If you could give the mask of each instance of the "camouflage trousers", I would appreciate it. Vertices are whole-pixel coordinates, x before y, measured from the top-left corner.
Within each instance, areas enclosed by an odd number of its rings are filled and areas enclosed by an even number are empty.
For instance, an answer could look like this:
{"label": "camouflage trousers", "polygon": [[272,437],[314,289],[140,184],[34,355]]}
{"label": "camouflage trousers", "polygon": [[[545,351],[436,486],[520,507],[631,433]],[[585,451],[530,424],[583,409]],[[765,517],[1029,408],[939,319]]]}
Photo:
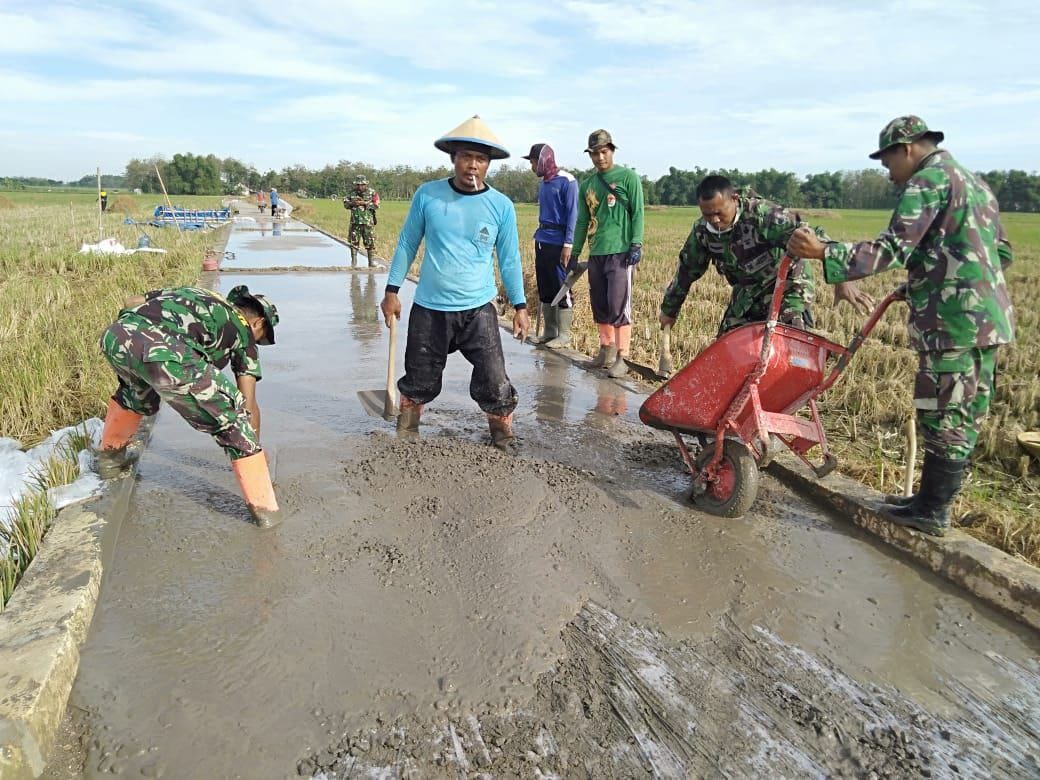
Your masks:
{"label": "camouflage trousers", "polygon": [[374,250],[375,241],[374,236],[374,227],[370,224],[360,224],[352,220],[350,224],[348,239],[349,245],[356,248],[364,245],[370,255]]}
{"label": "camouflage trousers", "polygon": [[995,364],[997,347],[973,348],[919,353],[919,367],[915,378],[914,399],[918,422],[923,431],[925,450],[941,457],[953,460],[962,460],[970,457],[977,441],[981,425],[988,412],[995,384]]}
{"label": "camouflage trousers", "polygon": [[260,453],[261,449],[258,438],[245,410],[244,396],[228,377],[174,335],[158,329],[146,328],[117,321],[104,332],[99,347],[117,375],[118,387],[112,398],[123,408],[144,415],[157,413],[161,401],[165,401],[193,427],[211,435],[232,460]]}

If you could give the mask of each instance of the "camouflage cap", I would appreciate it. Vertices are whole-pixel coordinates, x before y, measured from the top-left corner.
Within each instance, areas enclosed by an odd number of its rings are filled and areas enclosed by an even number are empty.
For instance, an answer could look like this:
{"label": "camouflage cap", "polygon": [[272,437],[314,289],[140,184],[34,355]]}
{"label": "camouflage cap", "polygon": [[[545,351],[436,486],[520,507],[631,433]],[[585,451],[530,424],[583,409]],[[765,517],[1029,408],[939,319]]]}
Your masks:
{"label": "camouflage cap", "polygon": [[888,123],[880,133],[878,150],[868,155],[872,159],[879,159],[884,151],[890,147],[899,144],[908,144],[927,136],[939,144],[944,138],[944,134],[940,131],[931,131],[921,117],[911,115],[896,118]]}
{"label": "camouflage cap", "polygon": [[227,296],[227,300],[234,305],[252,304],[260,309],[266,324],[266,335],[256,342],[262,345],[271,345],[275,343],[274,329],[280,320],[275,305],[262,295],[251,293],[246,285],[238,285],[230,290]]}
{"label": "camouflage cap", "polygon": [[368,183],[367,177],[363,175],[356,175],[353,181],[354,185],[367,185]]}
{"label": "camouflage cap", "polygon": [[613,151],[616,147],[612,140],[611,134],[606,129],[597,129],[591,133],[588,137],[587,147],[584,151],[588,153],[601,146],[609,146]]}

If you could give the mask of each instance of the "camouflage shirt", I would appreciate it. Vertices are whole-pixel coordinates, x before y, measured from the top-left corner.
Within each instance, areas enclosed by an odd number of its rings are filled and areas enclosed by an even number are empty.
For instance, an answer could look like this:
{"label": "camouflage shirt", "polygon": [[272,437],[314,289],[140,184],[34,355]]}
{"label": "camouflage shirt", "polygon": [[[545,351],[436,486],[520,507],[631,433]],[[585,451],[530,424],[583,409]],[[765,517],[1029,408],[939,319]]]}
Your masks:
{"label": "camouflage shirt", "polygon": [[[665,292],[661,307],[661,313],[673,318],[677,317],[692,283],[701,278],[712,263],[733,288],[731,303],[726,313],[726,320],[738,320],[753,312],[764,319],[775,287],[777,271],[792,232],[803,223],[798,216],[779,205],[759,197],[749,188],[739,192],[738,214],[731,229],[723,233],[712,233],[703,217],[696,221],[680,253],[676,273]],[[814,286],[811,268],[806,261],[799,259],[792,265],[784,298],[784,309],[804,312],[806,307],[814,299]],[[829,240],[819,228],[816,233],[824,240]]]}
{"label": "camouflage shirt", "polygon": [[909,336],[912,347],[922,353],[1011,343],[1014,335],[1014,315],[1002,269],[1012,262],[1012,251],[999,217],[998,203],[986,183],[956,162],[949,152],[938,150],[925,158],[906,184],[887,229],[875,240],[856,243],[830,243],[826,248],[824,264],[825,279],[831,283],[857,279],[901,266],[908,269]]}
{"label": "camouflage shirt", "polygon": [[360,191],[355,188],[343,201],[344,206],[350,213],[351,223],[357,225],[373,225],[375,212],[379,205],[379,198],[375,190],[367,186]]}
{"label": "camouflage shirt", "polygon": [[[230,362],[235,376],[248,375],[260,380],[261,370],[257,344],[244,317],[218,293],[200,288],[183,287],[151,291],[145,294],[145,303],[120,311],[119,321],[129,326],[157,329],[176,337],[220,370]],[[157,346],[149,354],[149,361],[179,361],[177,352]]]}

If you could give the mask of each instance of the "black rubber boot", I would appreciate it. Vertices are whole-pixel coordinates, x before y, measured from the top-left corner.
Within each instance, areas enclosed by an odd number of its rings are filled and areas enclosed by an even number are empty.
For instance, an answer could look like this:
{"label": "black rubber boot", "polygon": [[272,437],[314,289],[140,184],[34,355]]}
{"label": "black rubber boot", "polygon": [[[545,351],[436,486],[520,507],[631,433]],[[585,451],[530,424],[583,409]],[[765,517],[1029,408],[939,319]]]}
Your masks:
{"label": "black rubber boot", "polygon": [[950,527],[949,507],[960,488],[970,463],[969,459],[953,460],[926,453],[922,473],[920,488],[908,505],[885,510],[884,515],[893,522],[899,525],[913,528],[935,536],[943,536]]}
{"label": "black rubber boot", "polygon": [[909,496],[898,495],[894,494],[888,494],[883,497],[883,504],[899,507],[905,507],[910,505],[916,498],[916,493]]}

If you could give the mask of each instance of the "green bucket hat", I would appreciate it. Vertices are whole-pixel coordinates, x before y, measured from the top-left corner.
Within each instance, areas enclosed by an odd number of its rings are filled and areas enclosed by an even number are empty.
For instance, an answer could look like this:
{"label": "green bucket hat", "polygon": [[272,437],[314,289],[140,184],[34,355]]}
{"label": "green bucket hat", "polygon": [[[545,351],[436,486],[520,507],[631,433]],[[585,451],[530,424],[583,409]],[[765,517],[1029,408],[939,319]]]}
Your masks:
{"label": "green bucket hat", "polygon": [[894,145],[911,143],[929,135],[937,143],[943,142],[944,134],[940,131],[934,131],[930,130],[924,120],[914,115],[908,115],[891,120],[880,133],[878,150],[868,155],[872,159],[879,159],[884,151]]}
{"label": "green bucket hat", "polygon": [[274,329],[279,321],[276,306],[263,295],[251,293],[246,285],[238,285],[230,290],[227,296],[227,301],[234,305],[251,304],[259,308],[263,315],[266,325],[266,335],[256,343],[263,345],[271,345],[275,344]]}
{"label": "green bucket hat", "polygon": [[606,129],[596,129],[588,137],[587,147],[584,152],[589,153],[596,148],[602,146],[610,146],[613,151],[616,147],[612,140],[611,134]]}

